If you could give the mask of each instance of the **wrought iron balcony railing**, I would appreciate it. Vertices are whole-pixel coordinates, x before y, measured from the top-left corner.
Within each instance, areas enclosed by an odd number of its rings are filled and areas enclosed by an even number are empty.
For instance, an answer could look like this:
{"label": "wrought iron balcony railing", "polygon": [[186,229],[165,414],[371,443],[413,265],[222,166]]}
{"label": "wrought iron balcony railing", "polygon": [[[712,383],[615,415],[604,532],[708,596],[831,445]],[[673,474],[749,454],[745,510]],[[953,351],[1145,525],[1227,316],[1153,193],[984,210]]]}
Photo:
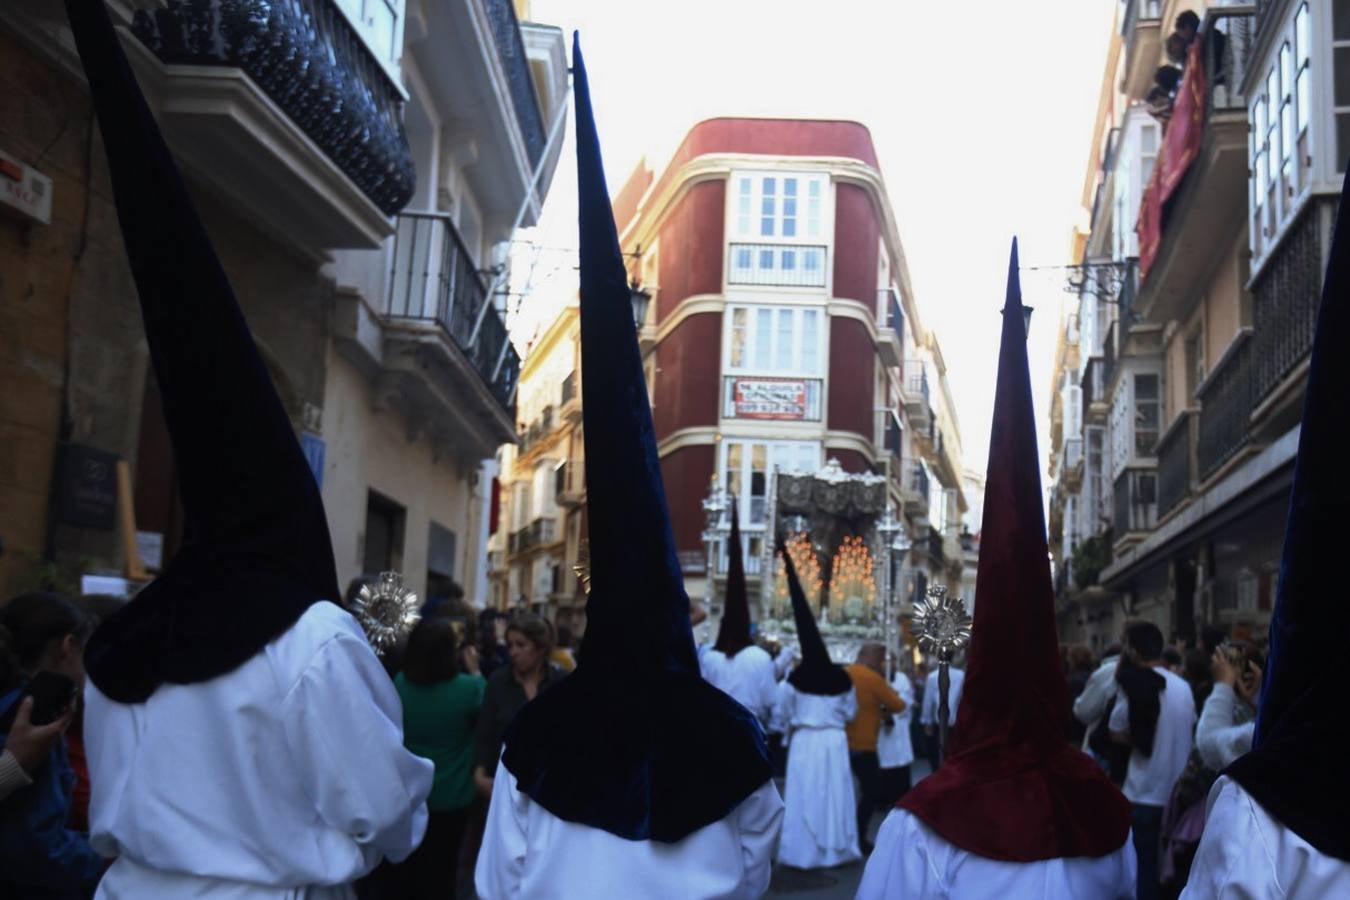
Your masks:
{"label": "wrought iron balcony railing", "polygon": [[1101,356],[1093,356],[1088,360],[1080,385],[1082,393],[1082,402],[1084,409],[1091,407],[1094,403],[1106,401],[1103,359]]}
{"label": "wrought iron balcony railing", "polygon": [[905,486],[908,491],[921,497],[926,501],[929,495],[930,480],[926,470],[918,461],[910,461],[906,467],[906,473]]}
{"label": "wrought iron balcony railing", "polygon": [[415,170],[402,121],[402,97],[400,91],[332,0],[197,0],[136,12],[131,30],[165,64],[239,67],[351,180],[387,216],[403,208],[414,193]]}
{"label": "wrought iron balcony railing", "polygon": [[487,298],[487,288],[451,219],[444,213],[400,213],[393,248],[387,313],[390,318],[437,322],[460,352],[464,353],[496,399],[507,412],[513,411],[520,360],[510,340],[502,315]]}
{"label": "wrought iron balcony railing", "polygon": [[536,96],[534,82],[513,3],[509,0],[483,0],[497,53],[507,80],[507,86],[531,166],[537,167],[543,155],[547,141],[546,130]]}
{"label": "wrought iron balcony railing", "polygon": [[1319,223],[1320,211],[1317,203],[1310,203],[1279,246],[1252,288],[1253,340],[1253,375],[1252,402],[1257,405],[1274,390],[1310,352],[1321,289],[1323,243]]}
{"label": "wrought iron balcony railing", "polygon": [[894,414],[888,413],[886,419],[884,442],[885,449],[897,460],[901,460],[903,452],[902,437],[903,433],[898,420]]}
{"label": "wrought iron balcony railing", "polygon": [[886,299],[887,319],[884,326],[890,328],[895,331],[898,337],[903,337],[904,331],[904,317],[898,293],[893,287],[886,291]]}
{"label": "wrought iron balcony railing", "polygon": [[1203,51],[1208,95],[1208,113],[1212,115],[1218,112],[1245,112],[1247,105],[1241,87],[1257,34],[1257,16],[1251,12],[1228,10],[1221,8],[1210,8],[1206,13]]}
{"label": "wrought iron balcony railing", "polygon": [[555,519],[547,517],[540,517],[535,519],[527,526],[513,533],[510,537],[511,551],[517,553],[555,542]]}
{"label": "wrought iron balcony railing", "polygon": [[1201,405],[1197,441],[1197,467],[1199,480],[1204,481],[1249,441],[1248,423],[1253,406],[1253,360],[1251,330],[1243,330],[1197,393]]}
{"label": "wrought iron balcony railing", "polygon": [[1156,452],[1158,459],[1158,516],[1165,516],[1185,500],[1191,490],[1193,470],[1192,465],[1192,451],[1194,420],[1192,411],[1182,411],[1179,418],[1161,439]]}
{"label": "wrought iron balcony railing", "polygon": [[577,373],[574,371],[565,378],[561,384],[560,397],[560,406],[565,406],[574,399],[579,397],[579,381]]}

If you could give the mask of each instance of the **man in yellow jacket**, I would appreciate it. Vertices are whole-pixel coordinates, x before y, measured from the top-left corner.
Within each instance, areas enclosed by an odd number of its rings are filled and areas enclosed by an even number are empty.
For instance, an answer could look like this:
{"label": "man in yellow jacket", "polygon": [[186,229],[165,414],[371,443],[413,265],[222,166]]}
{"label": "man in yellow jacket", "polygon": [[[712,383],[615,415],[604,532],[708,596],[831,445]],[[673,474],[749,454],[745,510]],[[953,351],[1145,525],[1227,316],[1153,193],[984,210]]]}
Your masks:
{"label": "man in yellow jacket", "polygon": [[883,670],[885,654],[884,647],[878,643],[867,643],[860,648],[855,663],[844,668],[853,681],[857,702],[857,714],[848,724],[846,729],[852,772],[858,780],[857,815],[860,846],[864,854],[870,853],[872,845],[867,836],[871,819],[880,801],[880,772],[877,747],[883,712],[893,714],[903,711],[906,704],[885,680]]}

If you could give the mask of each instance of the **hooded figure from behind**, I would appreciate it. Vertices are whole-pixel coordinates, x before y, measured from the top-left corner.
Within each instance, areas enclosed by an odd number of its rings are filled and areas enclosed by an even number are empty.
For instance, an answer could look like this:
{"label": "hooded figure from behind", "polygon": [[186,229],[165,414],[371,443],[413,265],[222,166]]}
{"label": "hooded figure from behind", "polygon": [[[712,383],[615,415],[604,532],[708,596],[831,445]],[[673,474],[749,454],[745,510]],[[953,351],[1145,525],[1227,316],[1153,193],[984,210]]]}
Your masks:
{"label": "hooded figure from behind", "polygon": [[908,791],[882,825],[857,895],[862,899],[940,896],[1134,898],[1137,862],[1130,836],[1130,806],[1096,763],[1064,739],[1063,710],[1068,707],[1067,687],[1061,667],[1046,537],[1016,240],[1010,255],[999,355],[971,643],[956,725],[943,766]]}
{"label": "hooded figure from behind", "polygon": [[1326,272],[1312,351],[1276,602],[1270,626],[1270,647],[1258,707],[1252,750],[1229,765],[1210,791],[1205,829],[1183,897],[1246,896],[1345,896],[1350,889],[1350,782],[1346,772],[1345,748],[1350,745],[1350,722],[1345,715],[1345,689],[1350,680],[1350,609],[1339,586],[1343,579],[1340,533],[1350,506],[1350,487],[1345,478],[1344,463],[1350,428],[1344,404],[1350,393],[1350,361],[1345,350],[1350,333],[1350,215],[1345,182]]}
{"label": "hooded figure from behind", "polygon": [[403,750],[399,699],[359,626],[340,606],[331,545],[319,492],[201,220],[133,75],[103,0],[67,0],[67,12],[102,133],[113,194],[177,466],[185,513],[185,545],[159,578],[102,623],[87,644],[84,737],[91,782],[90,833],[96,851],[116,859],[99,886],[99,897],[206,897],[257,898],[349,896],[348,885],[387,857],[400,860],[418,844],[424,831],[433,766]]}
{"label": "hooded figure from behind", "polygon": [[624,268],[605,179],[579,38],[573,42],[580,232],[580,317],[591,588],[587,600],[587,625],[575,671],[522,708],[507,731],[475,874],[479,897],[651,897],[692,898],[757,896],[766,891],[783,808],[772,779],[763,732],[754,715],[700,677],[682,571],[675,551]]}
{"label": "hooded figure from behind", "polygon": [[855,861],[862,856],[855,797],[845,725],[857,714],[857,699],[853,681],[842,667],[832,662],[798,578],[790,552],[780,538],[777,550],[787,581],[801,653],[801,661],[780,686],[774,720],[784,732],[788,751],[785,794],[785,816],[779,863],[803,869],[826,868]]}
{"label": "hooded figure from behind", "polygon": [[733,497],[730,511],[731,531],[727,546],[728,561],[725,599],[716,643],[700,657],[700,667],[704,678],[714,686],[728,694],[757,717],[762,726],[769,727],[776,695],[777,683],[774,662],[768,652],[753,642],[737,503]]}

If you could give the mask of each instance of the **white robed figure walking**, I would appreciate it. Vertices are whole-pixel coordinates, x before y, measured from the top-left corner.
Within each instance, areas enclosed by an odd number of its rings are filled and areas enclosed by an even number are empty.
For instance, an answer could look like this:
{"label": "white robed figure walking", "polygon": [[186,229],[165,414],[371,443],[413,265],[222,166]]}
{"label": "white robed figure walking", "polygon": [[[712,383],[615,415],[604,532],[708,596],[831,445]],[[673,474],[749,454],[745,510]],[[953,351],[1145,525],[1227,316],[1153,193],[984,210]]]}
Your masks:
{"label": "white robed figure walking", "polygon": [[857,830],[856,805],[845,726],[858,712],[853,682],[842,668],[831,662],[799,582],[789,554],[780,542],[779,551],[785,567],[803,661],[780,686],[775,718],[787,735],[788,754],[784,822],[778,857],[779,863],[805,869],[833,867],[862,858]]}
{"label": "white robed figure walking", "polygon": [[739,508],[734,496],[730,508],[731,532],[728,544],[728,569],[726,595],[716,643],[700,657],[700,666],[703,679],[729,695],[756,716],[763,727],[768,727],[773,716],[777,692],[777,681],[774,661],[767,651],[755,645],[752,635],[739,523]]}

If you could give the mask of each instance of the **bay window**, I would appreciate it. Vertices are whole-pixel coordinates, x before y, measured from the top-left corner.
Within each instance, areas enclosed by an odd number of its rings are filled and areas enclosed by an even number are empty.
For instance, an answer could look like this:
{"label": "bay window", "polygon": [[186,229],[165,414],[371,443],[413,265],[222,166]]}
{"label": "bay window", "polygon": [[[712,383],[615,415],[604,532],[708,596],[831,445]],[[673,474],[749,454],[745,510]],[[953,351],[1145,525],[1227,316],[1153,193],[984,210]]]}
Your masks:
{"label": "bay window", "polygon": [[826,240],[828,176],[786,173],[747,173],[733,175],[730,192],[732,208],[728,229],[731,235],[728,259],[728,284],[801,287],[824,287],[826,282]]}

